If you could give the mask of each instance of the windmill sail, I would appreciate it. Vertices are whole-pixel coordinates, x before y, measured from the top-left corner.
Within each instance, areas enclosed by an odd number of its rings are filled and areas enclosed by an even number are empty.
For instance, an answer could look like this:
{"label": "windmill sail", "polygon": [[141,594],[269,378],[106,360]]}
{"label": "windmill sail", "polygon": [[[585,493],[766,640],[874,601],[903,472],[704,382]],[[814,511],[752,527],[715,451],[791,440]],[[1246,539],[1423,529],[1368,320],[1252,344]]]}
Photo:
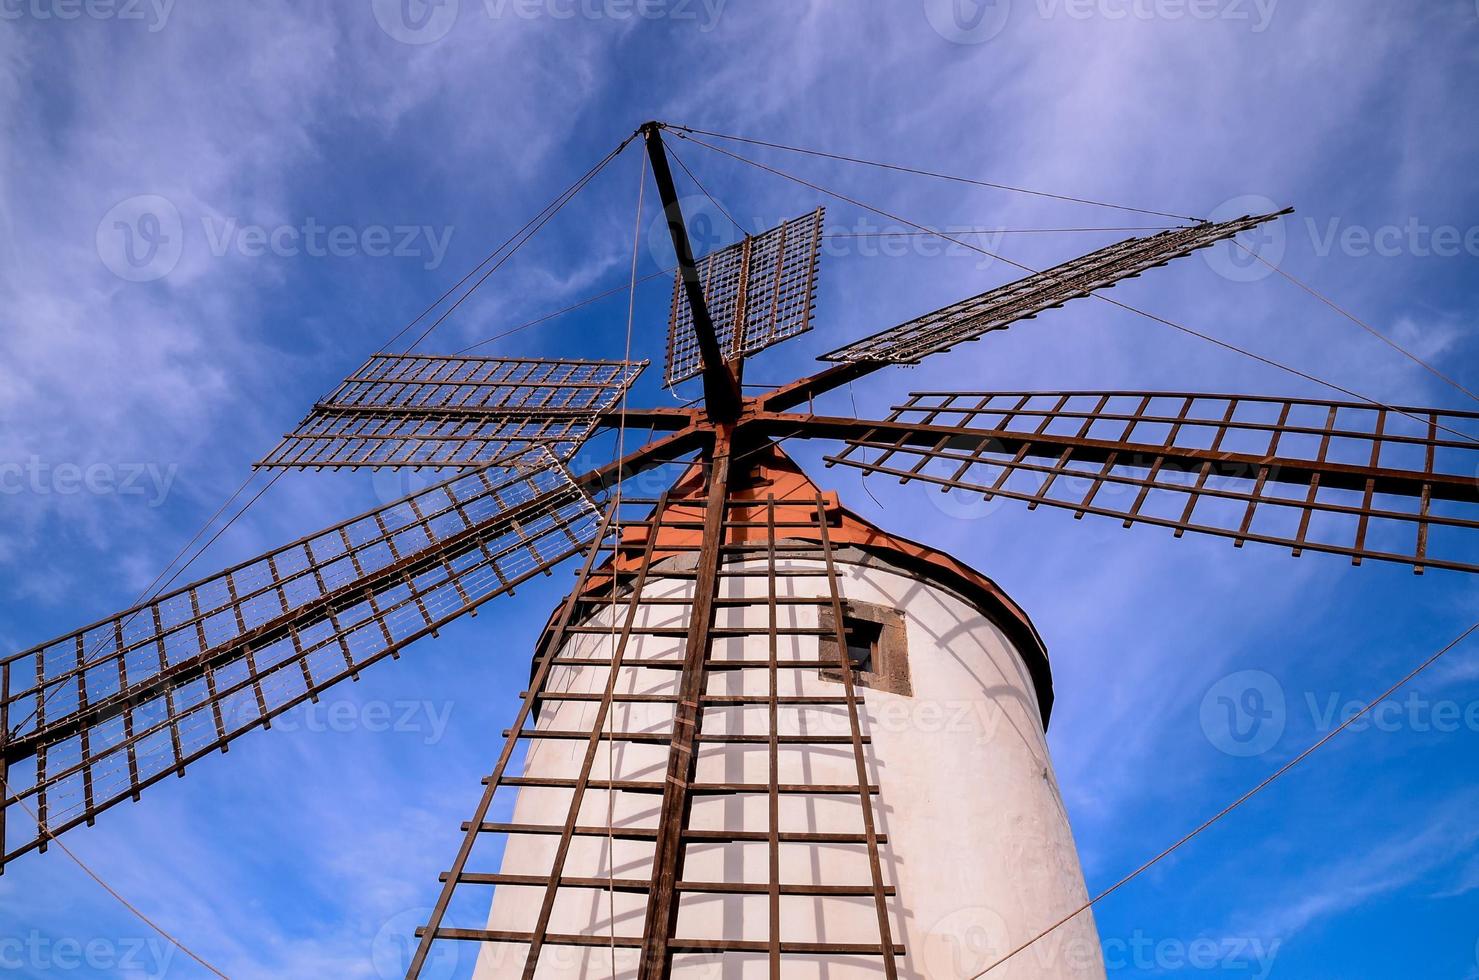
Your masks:
{"label": "windmill sail", "polygon": [[847,448],[827,462],[973,494],[1016,500],[1123,520],[1125,526],[1145,524],[1230,538],[1238,546],[1250,541],[1348,556],[1357,564],[1366,559],[1410,563],[1418,573],[1429,567],[1473,572],[1479,517],[1479,413],[1346,402],[1178,392],[1070,391],[1066,392],[916,393],[884,422],[847,421],[826,430],[847,440]]}
{"label": "windmill sail", "polygon": [[46,845],[50,837],[82,822],[188,765],[287,710],[504,592],[580,552],[593,540],[598,508],[542,448],[511,462],[513,473],[477,469],[233,567],[65,636],[0,661],[0,720],[4,726],[4,860]]}
{"label": "windmill sail", "polygon": [[1219,223],[1207,223],[1166,231],[1153,236],[1131,238],[864,338],[822,356],[824,361],[916,364],[925,356],[948,349],[1079,298],[1201,249],[1286,214],[1288,210],[1260,216],[1250,216]]}
{"label": "windmill sail", "polygon": [[256,466],[262,469],[392,467],[433,468],[481,466],[541,444],[567,461],[591,433],[601,413],[613,407],[645,368],[646,362],[519,359],[426,355],[375,355],[326,398]]}
{"label": "windmill sail", "polygon": [[[698,261],[698,268],[718,342],[726,359],[749,356],[811,329],[824,211],[820,207],[810,214],[787,221],[757,236],[749,236]],[[700,375],[704,367],[691,309],[685,296],[681,272],[675,278],[670,311],[665,385],[670,387]]]}

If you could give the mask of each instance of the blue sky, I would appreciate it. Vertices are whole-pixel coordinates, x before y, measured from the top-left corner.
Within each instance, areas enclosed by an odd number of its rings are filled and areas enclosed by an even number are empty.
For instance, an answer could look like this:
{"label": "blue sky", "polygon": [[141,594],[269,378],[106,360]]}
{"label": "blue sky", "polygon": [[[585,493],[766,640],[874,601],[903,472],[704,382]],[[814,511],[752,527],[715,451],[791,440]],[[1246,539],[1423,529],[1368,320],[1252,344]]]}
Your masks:
{"label": "blue sky", "polygon": [[[331,5],[73,4],[63,0],[0,0],[0,462],[32,474],[0,495],[0,649],[19,650],[127,605],[312,401],[645,118],[657,118],[1174,213],[1216,215],[1250,197],[1300,209],[1267,244],[1291,271],[1474,388],[1479,202],[1475,173],[1479,12],[1474,1],[998,0],[959,22],[944,2],[653,2],[645,19],[620,2],[448,0],[433,8],[356,0]],[[876,505],[852,474],[811,467],[818,480],[894,531],[946,548],[999,581],[1035,618],[1052,654],[1058,699],[1049,739],[1092,892],[1108,885],[1323,734],[1328,707],[1376,694],[1475,620],[1479,594],[1465,577],[1248,548],[1012,507],[961,511],[927,490],[870,480]],[[105,879],[232,976],[393,976],[397,943],[431,902],[513,711],[535,633],[570,580],[564,570],[366,675],[317,714],[295,714],[66,839]],[[1477,724],[1426,725],[1433,706],[1479,703],[1479,649],[1457,651],[1413,686],[1420,700],[1379,727],[1344,734],[1298,771],[1097,908],[1112,976],[1146,972],[1314,978],[1479,976]],[[911,389],[1148,388],[1327,395],[1317,387],[1110,307],[1088,302],[1057,311],[920,368],[881,373],[852,392],[861,413],[881,413]],[[1224,251],[1190,258],[1120,287],[1114,296],[1383,400],[1471,409],[1471,402],[1276,276],[1249,279]],[[451,351],[625,281],[639,160],[628,152],[433,336],[432,350]],[[21,859],[0,878],[0,953],[19,976],[196,976],[58,852]],[[1017,276],[970,253],[866,255],[854,243],[826,256],[815,332],[755,360],[747,380],[783,382],[837,344]],[[1009,229],[1157,224],[1136,215],[757,151],[753,154],[923,223]],[[399,494],[393,477],[289,475],[199,561],[201,574]],[[832,230],[877,230],[878,220],[687,144],[678,150],[731,212],[759,228],[827,202]],[[1246,670],[1267,673],[1286,702],[1282,728],[1260,755],[1230,755],[1200,709],[1209,690]],[[618,296],[485,347],[505,355],[620,356],[626,307]],[[1004,235],[986,244],[1020,262],[1046,265],[1124,236],[1108,232]],[[639,292],[636,351],[655,360],[637,402],[671,404],[658,385],[667,285]],[[1219,951],[1197,965],[1180,956],[1201,938]],[[96,477],[80,492],[65,467]]]}

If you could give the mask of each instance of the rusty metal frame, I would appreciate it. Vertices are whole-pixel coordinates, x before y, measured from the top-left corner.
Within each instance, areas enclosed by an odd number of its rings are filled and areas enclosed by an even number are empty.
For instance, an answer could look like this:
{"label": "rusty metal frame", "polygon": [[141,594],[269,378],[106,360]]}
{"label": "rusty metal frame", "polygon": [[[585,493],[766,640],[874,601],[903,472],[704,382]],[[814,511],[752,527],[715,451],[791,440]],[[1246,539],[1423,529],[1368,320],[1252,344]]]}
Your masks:
{"label": "rusty metal frame", "polygon": [[[744,358],[811,330],[825,210],[820,206],[810,214],[786,221],[769,230],[743,239],[696,261],[722,355],[727,361]],[[681,274],[675,277],[670,307],[664,384],[671,388],[702,373],[704,362]]]}
{"label": "rusty metal frame", "polygon": [[926,356],[972,340],[1078,298],[1136,276],[1149,269],[1207,247],[1292,211],[1288,209],[1266,215],[1245,217],[1218,223],[1208,222],[1123,241],[887,329],[823,355],[823,360],[837,362],[873,361],[898,364],[915,364]]}
{"label": "rusty metal frame", "polygon": [[[1249,541],[1289,547],[1296,557],[1308,550],[1411,565],[1418,574],[1428,568],[1479,571],[1461,549],[1435,555],[1431,539],[1435,529],[1469,546],[1479,539],[1473,504],[1479,504],[1479,443],[1464,431],[1479,425],[1479,413],[1334,401],[1183,392],[1071,391],[916,393],[882,422],[810,417],[810,431],[846,440],[846,449],[825,459],[871,473],[1021,501],[1123,520],[1126,527],[1139,523],[1230,538],[1238,547]],[[1409,544],[1374,547],[1368,539],[1374,521],[1408,529]],[[1297,514],[1298,530],[1286,532],[1255,527],[1255,519],[1267,510]],[[1349,538],[1315,538],[1313,522],[1351,525]],[[1402,450],[1422,457],[1417,467],[1393,465],[1382,458]],[[1184,496],[1179,514],[1155,514],[1146,506]],[[1234,506],[1221,523],[1205,513],[1218,502]],[[1105,501],[1105,488],[1126,490],[1134,501]],[[1307,488],[1303,495],[1285,496],[1273,491],[1280,484]],[[1345,460],[1331,458],[1337,446],[1348,447]],[[1292,442],[1313,443],[1301,454]],[[1243,449],[1228,449],[1229,440],[1242,441]],[[1441,500],[1450,512],[1434,511]]]}
{"label": "rusty metal frame", "polygon": [[685,851],[681,832],[687,823],[691,804],[690,787],[694,784],[698,762],[697,739],[702,717],[701,700],[705,693],[705,667],[711,644],[721,551],[724,540],[732,447],[732,427],[719,426],[707,469],[703,544],[697,563],[693,601],[689,613],[683,665],[657,832],[652,880],[643,934],[643,948],[638,980],[667,976],[670,964],[669,944],[678,920],[678,882],[682,879]]}
{"label": "rusty metal frame", "polygon": [[[82,823],[196,761],[327,689],[464,614],[587,548],[598,510],[562,468],[540,451],[523,471],[497,480],[482,470],[454,478],[56,639],[0,661],[6,725],[4,809],[25,808],[35,830],[0,849],[4,861],[45,846],[54,835]],[[16,764],[34,758],[32,777],[16,780]]]}
{"label": "rusty metal frame", "polygon": [[[892,947],[892,931],[879,850],[872,798],[868,789],[869,779],[858,710],[858,700],[851,666],[848,662],[844,620],[844,603],[841,595],[828,528],[829,521],[824,498],[819,495],[815,503],[835,634],[836,666],[844,688],[852,749],[856,770],[881,946],[885,951]],[[885,955],[882,959],[886,980],[897,980],[897,965],[893,956]]]}
{"label": "rusty metal frame", "polygon": [[472,357],[414,354],[374,354],[324,399],[255,467],[261,469],[445,468],[490,465],[536,446],[544,446],[562,460],[568,460],[589,435],[601,415],[617,404],[646,366],[647,362]]}

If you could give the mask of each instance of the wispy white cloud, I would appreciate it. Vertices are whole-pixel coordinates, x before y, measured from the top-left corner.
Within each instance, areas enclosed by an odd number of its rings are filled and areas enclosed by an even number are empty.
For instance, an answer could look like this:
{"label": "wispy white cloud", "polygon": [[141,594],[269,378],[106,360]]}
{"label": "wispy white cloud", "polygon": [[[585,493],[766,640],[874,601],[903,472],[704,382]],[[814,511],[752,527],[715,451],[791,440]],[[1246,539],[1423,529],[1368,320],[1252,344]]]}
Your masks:
{"label": "wispy white cloud", "polygon": [[[550,21],[492,23],[470,2],[447,41],[418,48],[388,41],[363,3],[330,10],[276,3],[237,8],[178,7],[168,29],[147,37],[84,23],[44,32],[0,31],[0,325],[0,458],[179,462],[181,511],[59,494],[1,499],[0,547],[6,608],[50,605],[44,621],[65,628],[97,589],[136,590],[238,480],[244,463],[317,393],[305,378],[330,377],[398,326],[389,308],[414,312],[462,270],[440,269],[417,290],[382,292],[383,271],[337,266],[314,278],[363,295],[311,322],[283,322],[280,291],[304,284],[300,271],[189,250],[163,281],[125,284],[100,262],[96,227],[114,203],[143,192],[169,197],[192,230],[204,216],[270,223],[322,212],[304,188],[358,178],[367,215],[390,186],[413,185],[418,205],[457,225],[454,255],[469,264],[538,205],[527,187],[557,188],[642,118],[657,117],[1195,215],[1245,192],[1366,223],[1459,209],[1479,133],[1452,122],[1447,88],[1475,56],[1424,18],[1377,4],[1280,4],[1266,34],[1195,24],[1043,20],[1022,2],[1001,37],[976,49],[945,42],[915,6],[729,3],[717,32]],[[1060,701],[1052,735],[1060,777],[1093,875],[1137,864],[1147,806],[1169,827],[1191,824],[1249,771],[1215,768],[1189,711],[1212,678],[1253,662],[1342,676],[1347,662],[1315,655],[1339,624],[1345,649],[1376,659],[1359,635],[1417,593],[1375,568],[1352,573],[1319,556],[1302,559],[1017,509],[968,525],[921,505],[922,493],[878,487],[891,527],[955,551],[1001,581],[1036,617],[1052,647]],[[399,753],[267,735],[75,837],[108,875],[237,975],[373,975],[366,948],[387,917],[423,903],[456,839],[452,801],[467,797],[493,739],[451,744],[434,761],[446,785],[405,767]],[[1021,326],[942,363],[881,376],[856,392],[862,412],[880,411],[906,388],[1119,386],[1310,391],[1289,379],[1124,314],[1084,304]],[[1442,391],[1419,371],[1277,280],[1228,284],[1195,257],[1115,294],[1375,394],[1414,401]],[[571,213],[573,232],[541,241],[448,325],[447,337],[469,342],[623,277],[635,174],[628,166],[601,185],[601,204]],[[885,262],[853,256],[826,267],[817,335],[756,362],[757,377],[805,370],[798,345],[854,336],[1013,276],[970,259]],[[1325,872],[1307,899],[1287,874],[1267,926],[1281,936],[1416,883],[1472,844],[1452,810],[1431,828]],[[921,221],[1021,226],[1130,220],[1116,212],[1073,208],[790,157],[765,157]],[[1473,331],[1442,299],[1407,300],[1405,263],[1311,262],[1308,243],[1291,241],[1290,261],[1322,287],[1443,363],[1456,363]],[[289,481],[223,541],[223,553],[248,554],[342,516],[357,491],[344,482]],[[72,902],[102,916],[106,902],[47,855],[0,878],[0,899],[13,917],[67,924]],[[683,146],[712,189],[754,214],[791,214],[815,195]],[[382,667],[408,688],[435,684],[438,665],[474,676],[487,650]],[[1021,235],[1001,248],[1024,263],[1056,261],[1099,241]],[[505,677],[453,724],[486,728],[518,678]],[[0,624],[19,643],[44,626],[18,614]],[[1345,596],[1350,625],[1307,614]],[[119,572],[96,586],[99,555]],[[615,327],[582,342],[616,343]],[[286,354],[285,333],[311,337]]]}
{"label": "wispy white cloud", "polygon": [[1443,802],[1434,808],[1425,824],[1375,839],[1337,863],[1303,869],[1297,878],[1279,882],[1265,897],[1262,909],[1256,914],[1238,917],[1229,934],[1238,934],[1282,937],[1286,945],[1307,928],[1371,901],[1428,882],[1428,891],[1435,899],[1462,894],[1479,885],[1474,878],[1479,829],[1470,818],[1478,798],[1472,793]]}

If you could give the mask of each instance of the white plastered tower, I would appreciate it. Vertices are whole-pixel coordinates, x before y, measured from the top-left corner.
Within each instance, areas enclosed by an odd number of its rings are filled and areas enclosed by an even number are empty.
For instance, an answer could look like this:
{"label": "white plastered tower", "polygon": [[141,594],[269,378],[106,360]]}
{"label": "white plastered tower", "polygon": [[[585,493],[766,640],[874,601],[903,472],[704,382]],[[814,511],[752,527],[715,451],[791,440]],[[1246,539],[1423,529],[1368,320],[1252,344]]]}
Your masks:
{"label": "white plastered tower", "polygon": [[[843,640],[855,659],[854,688],[891,940],[905,951],[896,960],[900,977],[968,978],[1085,901],[1084,881],[1044,735],[1052,688],[1042,645],[1026,616],[989,580],[939,552],[883,533],[820,493],[778,449],[749,477],[754,499],[820,500],[828,518],[827,553],[815,555],[816,534],[805,528],[772,530],[775,542],[726,559],[718,589],[693,802],[686,826],[673,975],[698,977],[768,977],[772,900],[778,913],[784,977],[836,979],[883,976],[879,956],[840,950],[878,944],[880,931],[848,720],[840,671],[812,665],[837,656],[833,582],[844,614]],[[487,929],[516,937],[534,930],[572,798],[610,674],[613,652],[621,656],[608,715],[597,740],[538,963],[540,977],[611,977],[635,977],[654,854],[653,832],[668,758],[673,706],[681,662],[694,556],[677,545],[682,533],[660,529],[635,606],[631,587],[590,606],[556,652],[532,738],[509,824],[530,830],[509,835]],[[1104,977],[1094,920],[1087,912],[990,974],[996,979]],[[512,941],[481,944],[476,977],[521,977],[529,945]],[[775,821],[779,898],[771,898],[771,672],[753,667],[769,660],[775,615]],[[624,648],[620,637],[630,614],[633,628]]]}

